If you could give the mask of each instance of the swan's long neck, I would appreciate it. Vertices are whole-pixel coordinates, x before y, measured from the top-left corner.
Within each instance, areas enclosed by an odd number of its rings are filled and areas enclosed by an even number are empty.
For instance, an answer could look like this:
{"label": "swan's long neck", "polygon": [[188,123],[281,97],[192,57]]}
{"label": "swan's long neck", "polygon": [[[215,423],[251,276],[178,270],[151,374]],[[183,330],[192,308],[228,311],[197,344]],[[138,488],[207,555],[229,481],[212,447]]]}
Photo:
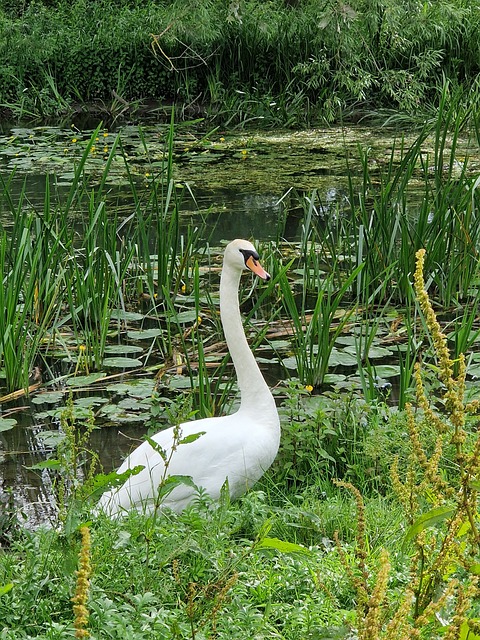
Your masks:
{"label": "swan's long neck", "polygon": [[239,308],[238,292],[241,272],[224,264],[221,275],[220,290],[220,311],[223,328],[226,340],[235,369],[241,394],[241,405],[240,410],[265,416],[269,411],[277,415],[274,401],[271,393],[261,373],[257,363],[246,339]]}

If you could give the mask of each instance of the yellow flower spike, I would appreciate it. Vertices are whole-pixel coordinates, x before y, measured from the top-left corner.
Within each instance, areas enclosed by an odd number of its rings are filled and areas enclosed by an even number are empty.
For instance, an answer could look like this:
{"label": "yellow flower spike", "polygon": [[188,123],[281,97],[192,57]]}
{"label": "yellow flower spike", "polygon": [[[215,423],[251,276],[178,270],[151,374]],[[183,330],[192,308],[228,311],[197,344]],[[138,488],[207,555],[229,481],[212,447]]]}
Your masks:
{"label": "yellow flower spike", "polygon": [[225,138],[221,137],[219,139],[220,142],[225,142]]}
{"label": "yellow flower spike", "polygon": [[72,138],[72,141],[70,142],[75,143],[77,142],[77,138]]}
{"label": "yellow flower spike", "polygon": [[306,391],[308,391],[310,394],[313,390],[313,386],[311,385],[306,385],[305,387]]}
{"label": "yellow flower spike", "polygon": [[185,293],[186,291],[186,286],[184,283],[181,288],[182,293]]}
{"label": "yellow flower spike", "polygon": [[108,151],[108,146],[104,146],[103,151],[105,153],[109,152]]}
{"label": "yellow flower spike", "polygon": [[197,319],[197,323],[199,326],[202,322],[202,320],[201,316],[198,316]]}
{"label": "yellow flower spike", "polygon": [[88,628],[89,612],[87,606],[88,596],[90,585],[90,579],[92,571],[91,562],[91,544],[90,531],[87,526],[80,527],[81,541],[81,546],[79,556],[79,567],[76,573],[77,578],[75,595],[72,599],[73,605],[75,636],[77,638],[86,638],[91,637]]}
{"label": "yellow flower spike", "polygon": [[108,137],[109,133],[108,132],[104,132],[103,135],[104,138]]}

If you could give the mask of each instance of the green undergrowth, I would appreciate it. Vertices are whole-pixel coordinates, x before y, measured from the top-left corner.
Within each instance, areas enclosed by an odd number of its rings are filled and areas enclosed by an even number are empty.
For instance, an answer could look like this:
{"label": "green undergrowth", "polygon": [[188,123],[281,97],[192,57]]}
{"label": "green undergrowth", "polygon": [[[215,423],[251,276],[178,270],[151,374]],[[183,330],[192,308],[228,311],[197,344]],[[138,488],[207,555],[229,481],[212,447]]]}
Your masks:
{"label": "green undergrowth", "polygon": [[422,118],[436,113],[436,101],[447,79],[459,91],[461,108],[478,102],[478,8],[475,2],[398,2],[391,0],[372,4],[354,0],[347,5],[339,2],[267,2],[210,0],[206,2],[93,2],[88,0],[28,2],[15,3],[5,0],[0,5],[0,51],[2,59],[0,74],[0,104],[16,118],[42,118],[74,112],[93,104],[114,119],[126,115],[130,117],[153,101],[179,104],[183,113],[205,113],[220,123],[244,126],[257,121],[269,126],[298,126],[337,121],[349,115],[356,118],[375,115],[383,119]]}

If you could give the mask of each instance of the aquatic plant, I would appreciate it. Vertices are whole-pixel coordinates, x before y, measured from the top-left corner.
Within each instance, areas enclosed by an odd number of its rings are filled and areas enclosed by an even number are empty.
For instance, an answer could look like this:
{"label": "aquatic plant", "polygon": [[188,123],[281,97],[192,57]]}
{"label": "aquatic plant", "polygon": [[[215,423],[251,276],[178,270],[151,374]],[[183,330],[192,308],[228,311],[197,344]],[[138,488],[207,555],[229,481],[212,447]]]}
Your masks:
{"label": "aquatic plant", "polygon": [[[22,193],[16,207],[9,196],[8,183],[3,183],[3,194],[13,215],[13,226],[7,229],[3,226],[0,237],[0,274],[2,286],[0,288],[0,302],[3,312],[0,316],[0,364],[4,371],[8,391],[20,388],[28,389],[30,376],[38,365],[44,368],[39,354],[44,341],[48,339],[50,329],[61,303],[61,296],[63,291],[65,270],[58,253],[58,242],[53,221],[49,215],[48,206],[43,217],[26,211]],[[48,189],[45,196],[48,203]]]}

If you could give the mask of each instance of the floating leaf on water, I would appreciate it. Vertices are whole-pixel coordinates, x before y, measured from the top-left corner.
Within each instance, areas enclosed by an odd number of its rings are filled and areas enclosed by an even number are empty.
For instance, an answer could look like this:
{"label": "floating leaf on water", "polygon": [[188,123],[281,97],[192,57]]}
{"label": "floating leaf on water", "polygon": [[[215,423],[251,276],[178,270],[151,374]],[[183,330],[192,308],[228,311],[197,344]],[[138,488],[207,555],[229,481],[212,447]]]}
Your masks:
{"label": "floating leaf on water", "polygon": [[34,396],[31,398],[31,402],[35,404],[51,403],[53,404],[62,401],[64,397],[64,393],[60,391],[52,391],[48,392],[44,392]]}
{"label": "floating leaf on water", "polygon": [[103,406],[100,411],[101,415],[111,421],[117,423],[123,423],[127,424],[129,423],[146,422],[150,416],[150,412],[132,413],[128,412],[117,405],[108,404]]}
{"label": "floating leaf on water", "polygon": [[128,345],[116,344],[114,345],[106,345],[104,352],[110,354],[118,354],[135,353],[139,353],[143,352],[143,348],[138,345]]}
{"label": "floating leaf on water", "polygon": [[128,382],[116,383],[107,386],[107,391],[121,395],[127,394],[139,398],[146,398],[152,395],[155,385],[155,381],[151,379],[142,379],[138,380],[133,380]]}
{"label": "floating leaf on water", "polygon": [[329,362],[329,366],[343,366],[348,367],[353,366],[357,366],[357,360],[356,356],[344,350],[340,350],[333,348],[330,355]]}
{"label": "floating leaf on water", "polygon": [[476,379],[480,377],[480,364],[472,364],[474,365],[469,365],[467,368],[467,374],[473,378]]}
{"label": "floating leaf on water", "polygon": [[329,373],[324,376],[324,383],[327,384],[336,384],[344,381],[348,378],[346,376],[342,374],[333,373]]}
{"label": "floating leaf on water", "polygon": [[38,436],[42,441],[45,446],[50,447],[55,447],[59,445],[66,437],[64,433],[54,430],[46,430],[39,433]]}
{"label": "floating leaf on water", "polygon": [[175,319],[180,323],[192,323],[197,321],[197,315],[195,311],[196,310],[187,310],[189,311],[184,311],[176,314]]}
{"label": "floating leaf on water", "polygon": [[132,330],[127,332],[128,338],[134,340],[140,340],[151,339],[159,336],[162,334],[162,330],[158,328],[151,328],[153,329],[137,330]]}
{"label": "floating leaf on water", "polygon": [[270,341],[270,344],[273,349],[288,349],[292,346],[291,345],[290,341],[286,340],[282,340],[281,339],[277,340],[274,340]]}
{"label": "floating leaf on water", "polygon": [[[369,349],[368,353],[368,357],[371,359],[384,358],[388,357],[392,355],[392,351],[387,348],[379,346],[374,346],[372,345]],[[356,356],[356,346],[346,346],[344,351]]]}
{"label": "floating leaf on water", "polygon": [[297,368],[297,359],[294,355],[289,357],[282,360],[282,363],[285,367],[289,369],[296,370]]}
{"label": "floating leaf on water", "polygon": [[138,368],[144,366],[141,360],[135,358],[123,357],[118,357],[104,358],[103,364],[105,367],[118,368]]}
{"label": "floating leaf on water", "polygon": [[79,387],[88,386],[100,380],[106,376],[106,372],[98,372],[87,375],[74,377],[67,380],[67,385],[73,387]]}
{"label": "floating leaf on water", "polygon": [[388,378],[395,377],[400,375],[400,366],[394,365],[380,365],[375,367],[375,375],[380,378]]}
{"label": "floating leaf on water", "polygon": [[125,311],[121,309],[116,309],[111,311],[111,319],[115,320],[130,321],[139,321],[143,320],[145,316],[141,313]]}
{"label": "floating leaf on water", "polygon": [[336,342],[334,343],[346,346],[354,346],[358,338],[354,338],[356,337],[352,335],[344,335],[337,337]]}
{"label": "floating leaf on water", "polygon": [[17,420],[13,418],[0,418],[0,432],[2,432],[7,431],[11,429],[17,424]]}
{"label": "floating leaf on water", "polygon": [[75,399],[74,404],[75,406],[80,407],[88,408],[90,407],[108,402],[108,398],[97,396],[89,396]]}
{"label": "floating leaf on water", "polygon": [[118,404],[119,407],[125,410],[136,411],[149,410],[151,403],[144,400],[146,399],[140,400],[136,399],[132,397],[128,397],[121,400]]}
{"label": "floating leaf on water", "polygon": [[393,351],[389,349],[384,347],[378,346],[371,346],[368,352],[368,357],[372,359],[382,358],[391,356]]}
{"label": "floating leaf on water", "polygon": [[190,377],[186,376],[172,376],[168,381],[168,387],[174,389],[190,389],[192,385]]}

